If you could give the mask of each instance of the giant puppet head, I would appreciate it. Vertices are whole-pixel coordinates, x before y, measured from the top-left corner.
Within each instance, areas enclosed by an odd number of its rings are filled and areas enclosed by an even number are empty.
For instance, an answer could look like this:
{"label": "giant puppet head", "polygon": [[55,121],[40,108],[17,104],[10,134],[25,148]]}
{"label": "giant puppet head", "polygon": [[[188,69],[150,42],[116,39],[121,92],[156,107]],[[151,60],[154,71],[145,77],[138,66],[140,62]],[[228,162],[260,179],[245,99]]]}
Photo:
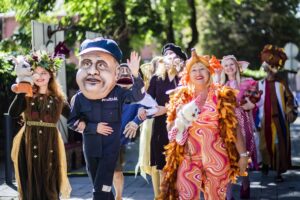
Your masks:
{"label": "giant puppet head", "polygon": [[273,45],[267,44],[269,45],[265,45],[264,48],[261,53],[262,66],[267,73],[271,73],[275,74],[276,73],[283,68],[284,65],[286,60],[287,60],[287,56],[282,48],[279,48]]}
{"label": "giant puppet head", "polygon": [[187,60],[187,56],[185,52],[183,52],[181,48],[178,46],[172,43],[167,43],[169,44],[164,45],[162,49],[163,61],[168,68],[170,68],[167,70],[171,70],[173,68],[178,72],[180,72],[184,66],[184,62]]}
{"label": "giant puppet head", "polygon": [[105,97],[109,94],[116,84],[117,78],[117,74],[119,63],[122,58],[122,53],[116,42],[110,39],[98,38],[92,40],[88,39],[81,44],[79,56],[80,56],[80,62],[76,78],[77,83],[81,91],[87,99],[101,99]]}
{"label": "giant puppet head", "polygon": [[120,64],[119,70],[117,71],[119,71],[117,79],[117,84],[118,84],[125,87],[131,87],[133,83],[133,76],[129,67],[127,63],[124,63]]}

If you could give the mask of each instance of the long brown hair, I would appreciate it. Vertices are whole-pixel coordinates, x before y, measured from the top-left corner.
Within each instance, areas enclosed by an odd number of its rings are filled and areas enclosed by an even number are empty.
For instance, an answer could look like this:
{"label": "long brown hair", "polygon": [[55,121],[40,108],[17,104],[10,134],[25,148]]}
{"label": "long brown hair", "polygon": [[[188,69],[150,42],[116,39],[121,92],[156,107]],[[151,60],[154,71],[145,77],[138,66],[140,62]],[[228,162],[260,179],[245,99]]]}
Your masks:
{"label": "long brown hair", "polygon": [[[61,86],[58,81],[56,77],[56,73],[54,72],[48,71],[50,70],[44,69],[50,74],[50,78],[48,84],[48,94],[51,95],[56,96],[59,100],[64,101],[66,100],[66,98]],[[38,93],[39,89],[39,86],[35,85],[33,87],[33,91],[36,93]]]}

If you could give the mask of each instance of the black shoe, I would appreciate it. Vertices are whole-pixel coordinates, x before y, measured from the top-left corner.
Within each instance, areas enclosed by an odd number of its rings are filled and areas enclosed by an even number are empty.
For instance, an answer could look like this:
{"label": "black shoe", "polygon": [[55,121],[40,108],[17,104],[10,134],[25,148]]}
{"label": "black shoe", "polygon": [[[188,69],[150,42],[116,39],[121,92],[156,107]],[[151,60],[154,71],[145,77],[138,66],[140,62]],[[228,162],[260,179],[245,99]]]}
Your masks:
{"label": "black shoe", "polygon": [[263,164],[261,170],[263,175],[268,175],[269,170],[269,166],[265,164]]}
{"label": "black shoe", "polygon": [[275,182],[280,183],[284,181],[283,177],[281,175],[277,175],[275,178]]}
{"label": "black shoe", "polygon": [[246,188],[245,190],[243,185],[242,183],[240,191],[240,198],[243,199],[249,199],[250,197],[250,183]]}

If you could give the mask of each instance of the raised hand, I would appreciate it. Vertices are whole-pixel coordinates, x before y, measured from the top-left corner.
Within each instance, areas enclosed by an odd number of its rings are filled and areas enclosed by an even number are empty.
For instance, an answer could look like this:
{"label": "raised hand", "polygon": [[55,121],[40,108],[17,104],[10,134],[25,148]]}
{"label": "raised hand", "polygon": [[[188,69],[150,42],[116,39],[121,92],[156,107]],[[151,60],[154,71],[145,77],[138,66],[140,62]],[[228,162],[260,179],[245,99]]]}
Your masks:
{"label": "raised hand", "polygon": [[138,75],[140,64],[141,57],[139,56],[137,52],[133,51],[132,53],[131,51],[130,59],[127,59],[127,63],[131,71],[133,76],[136,77],[138,77]]}

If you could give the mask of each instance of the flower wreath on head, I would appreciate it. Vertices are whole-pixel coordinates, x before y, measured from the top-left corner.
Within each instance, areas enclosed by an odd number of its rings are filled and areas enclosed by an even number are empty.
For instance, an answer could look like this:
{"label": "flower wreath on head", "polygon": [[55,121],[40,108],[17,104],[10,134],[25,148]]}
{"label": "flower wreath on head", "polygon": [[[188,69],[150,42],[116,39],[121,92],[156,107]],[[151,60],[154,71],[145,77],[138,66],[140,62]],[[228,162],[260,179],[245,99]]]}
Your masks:
{"label": "flower wreath on head", "polygon": [[63,59],[59,57],[55,57],[51,55],[49,55],[46,51],[40,50],[38,51],[36,51],[27,56],[26,57],[27,62],[30,64],[32,69],[34,70],[39,66],[44,68],[49,71],[53,73],[57,72],[60,68],[63,61]]}

